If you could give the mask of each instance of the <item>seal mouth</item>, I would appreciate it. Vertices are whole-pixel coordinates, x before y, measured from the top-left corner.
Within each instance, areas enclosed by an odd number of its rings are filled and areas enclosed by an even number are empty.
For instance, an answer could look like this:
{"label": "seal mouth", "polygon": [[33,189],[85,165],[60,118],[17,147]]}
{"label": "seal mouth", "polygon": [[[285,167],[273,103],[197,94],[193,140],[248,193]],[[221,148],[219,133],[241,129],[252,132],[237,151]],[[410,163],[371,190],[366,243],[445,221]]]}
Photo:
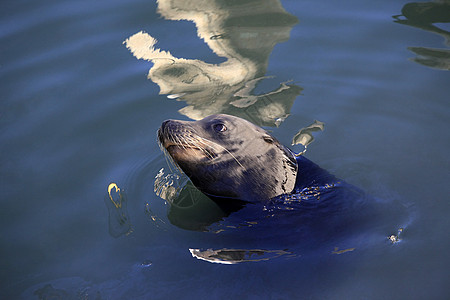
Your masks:
{"label": "seal mouth", "polygon": [[175,131],[167,132],[167,130],[161,130],[161,127],[158,131],[158,143],[162,149],[164,149],[175,161],[180,160],[199,160],[203,159],[207,161],[211,161],[218,156],[214,150],[202,139],[197,137],[191,132],[179,132]]}
{"label": "seal mouth", "polygon": [[204,148],[200,148],[196,146],[189,145],[183,144],[170,144],[167,146],[162,145],[172,157],[176,156],[177,157],[181,156],[179,155],[190,157],[202,158],[204,157],[211,161],[213,159],[218,156],[215,153],[208,149]]}

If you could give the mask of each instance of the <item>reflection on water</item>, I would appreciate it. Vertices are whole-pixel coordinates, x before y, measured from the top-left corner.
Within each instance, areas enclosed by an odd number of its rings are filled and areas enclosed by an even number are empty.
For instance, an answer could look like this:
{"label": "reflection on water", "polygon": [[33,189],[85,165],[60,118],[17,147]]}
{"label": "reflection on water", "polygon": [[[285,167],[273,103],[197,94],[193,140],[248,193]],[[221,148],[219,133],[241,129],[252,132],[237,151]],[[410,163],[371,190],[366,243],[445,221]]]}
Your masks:
{"label": "reflection on water", "polygon": [[220,249],[216,250],[210,249],[205,250],[197,249],[189,249],[193,257],[202,260],[213,263],[228,264],[235,264],[243,262],[256,262],[265,261],[285,255],[291,255],[291,253],[283,250],[274,250],[252,249],[248,250],[244,249]]}
{"label": "reflection on water", "polygon": [[295,155],[297,156],[302,155],[306,152],[307,148],[307,146],[313,142],[314,141],[313,132],[319,131],[323,131],[324,129],[325,124],[323,122],[315,120],[314,123],[306,127],[299,130],[294,136],[291,144],[292,146],[300,144],[304,146],[304,150],[298,154]]}
{"label": "reflection on water", "polygon": [[158,0],[158,12],[167,20],[190,20],[196,24],[198,35],[216,55],[227,58],[225,62],[218,64],[209,64],[201,60],[178,58],[168,52],[155,48],[156,39],[144,32],[140,32],[127,39],[124,43],[137,58],[150,61],[154,64],[148,75],[149,79],[159,85],[161,94],[168,94],[170,98],[185,101],[188,105],[179,111],[193,120],[198,120],[215,113],[227,113],[247,119],[260,126],[277,126],[288,116],[293,103],[302,90],[299,86],[283,82],[277,89],[258,95],[251,94],[259,81],[264,80],[270,54],[276,44],[287,40],[292,27],[298,22],[297,18],[285,11],[278,0],[270,0],[258,1],[257,6],[253,0],[239,1],[224,1],[176,0],[172,1]]}
{"label": "reflection on water", "polygon": [[355,248],[351,248],[339,250],[339,249],[340,248],[336,247],[335,248],[332,252],[332,254],[342,254],[347,252],[351,252],[355,250]]}
{"label": "reflection on water", "polygon": [[[394,16],[396,24],[398,23],[418,28],[441,35],[444,39],[447,46],[450,46],[450,32],[437,27],[436,23],[450,23],[450,0],[442,0],[444,1],[428,2],[414,2],[406,4],[402,9],[402,15],[398,15]],[[408,47],[408,49],[418,55],[418,57],[411,59],[420,64],[430,67],[445,70],[450,70],[450,50],[446,49],[438,49],[426,47]]]}
{"label": "reflection on water", "polygon": [[111,183],[108,187],[108,193],[105,197],[105,203],[107,207],[109,215],[108,214],[109,231],[110,235],[116,238],[125,235],[130,235],[133,231],[127,209],[127,198],[125,194],[115,183]]}

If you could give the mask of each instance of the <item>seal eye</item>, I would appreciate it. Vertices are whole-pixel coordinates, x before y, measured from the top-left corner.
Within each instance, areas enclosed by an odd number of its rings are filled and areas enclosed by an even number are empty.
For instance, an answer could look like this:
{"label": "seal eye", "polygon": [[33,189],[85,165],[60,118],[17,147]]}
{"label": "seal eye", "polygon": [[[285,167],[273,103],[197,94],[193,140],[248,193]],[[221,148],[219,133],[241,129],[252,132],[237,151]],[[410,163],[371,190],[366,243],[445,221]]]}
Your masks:
{"label": "seal eye", "polygon": [[223,132],[227,130],[227,128],[224,124],[220,123],[213,125],[213,129],[217,132]]}
{"label": "seal eye", "polygon": [[272,138],[268,136],[264,136],[263,139],[264,141],[270,144],[274,143],[274,142],[273,138]]}

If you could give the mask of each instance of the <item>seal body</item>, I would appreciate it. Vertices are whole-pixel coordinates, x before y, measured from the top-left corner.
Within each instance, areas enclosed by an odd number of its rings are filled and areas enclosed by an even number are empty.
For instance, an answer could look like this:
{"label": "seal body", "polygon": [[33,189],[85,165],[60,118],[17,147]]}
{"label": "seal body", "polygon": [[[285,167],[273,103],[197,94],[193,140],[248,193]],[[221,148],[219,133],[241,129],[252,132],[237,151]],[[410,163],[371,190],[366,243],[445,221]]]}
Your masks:
{"label": "seal body", "polygon": [[265,130],[243,119],[230,115],[221,114],[209,116],[199,121],[188,121],[170,120],[164,121],[158,131],[158,139],[159,143],[198,189],[209,196],[223,198],[232,198],[252,202],[266,201],[279,195],[290,193],[294,190],[298,168],[297,161],[291,151],[281,144]]}

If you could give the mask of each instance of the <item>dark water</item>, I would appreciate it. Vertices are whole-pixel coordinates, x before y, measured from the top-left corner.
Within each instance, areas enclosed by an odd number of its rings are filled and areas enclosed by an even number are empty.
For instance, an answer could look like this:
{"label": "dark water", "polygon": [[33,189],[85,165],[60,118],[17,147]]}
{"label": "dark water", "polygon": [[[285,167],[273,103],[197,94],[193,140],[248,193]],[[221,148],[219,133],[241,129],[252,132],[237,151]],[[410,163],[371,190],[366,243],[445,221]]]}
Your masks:
{"label": "dark water", "polygon": [[[174,8],[167,7],[169,1],[160,1],[161,15],[152,1],[3,1],[0,5],[0,154],[1,222],[0,299],[186,299],[447,299],[450,295],[448,217],[449,133],[449,9],[446,1],[412,4],[405,1],[320,1],[267,1],[173,1]],[[155,177],[162,167],[167,176],[168,166],[156,142],[156,131],[163,120],[197,118],[217,111],[239,115],[266,127],[287,146],[297,130],[319,120],[325,123],[325,131],[318,133],[306,152],[309,159],[367,193],[384,208],[375,212],[376,222],[355,222],[326,239],[303,232],[297,215],[283,211],[267,221],[245,219],[258,213],[247,207],[204,232],[182,229],[190,215],[179,213],[185,220],[176,219],[166,203],[154,193]],[[155,47],[171,53],[152,62],[136,59],[122,42],[142,30],[158,40]],[[234,266],[195,259],[192,253],[211,249],[213,256],[234,261]],[[108,185],[113,181],[123,192],[122,197],[112,188],[112,202],[108,197]],[[401,228],[400,242],[392,243],[386,238]],[[214,206],[204,208],[204,215],[213,215]],[[154,83],[145,77],[152,65]],[[330,219],[321,215],[323,224],[330,230]],[[163,94],[178,94],[178,102]],[[238,228],[225,227],[239,222]]]}

